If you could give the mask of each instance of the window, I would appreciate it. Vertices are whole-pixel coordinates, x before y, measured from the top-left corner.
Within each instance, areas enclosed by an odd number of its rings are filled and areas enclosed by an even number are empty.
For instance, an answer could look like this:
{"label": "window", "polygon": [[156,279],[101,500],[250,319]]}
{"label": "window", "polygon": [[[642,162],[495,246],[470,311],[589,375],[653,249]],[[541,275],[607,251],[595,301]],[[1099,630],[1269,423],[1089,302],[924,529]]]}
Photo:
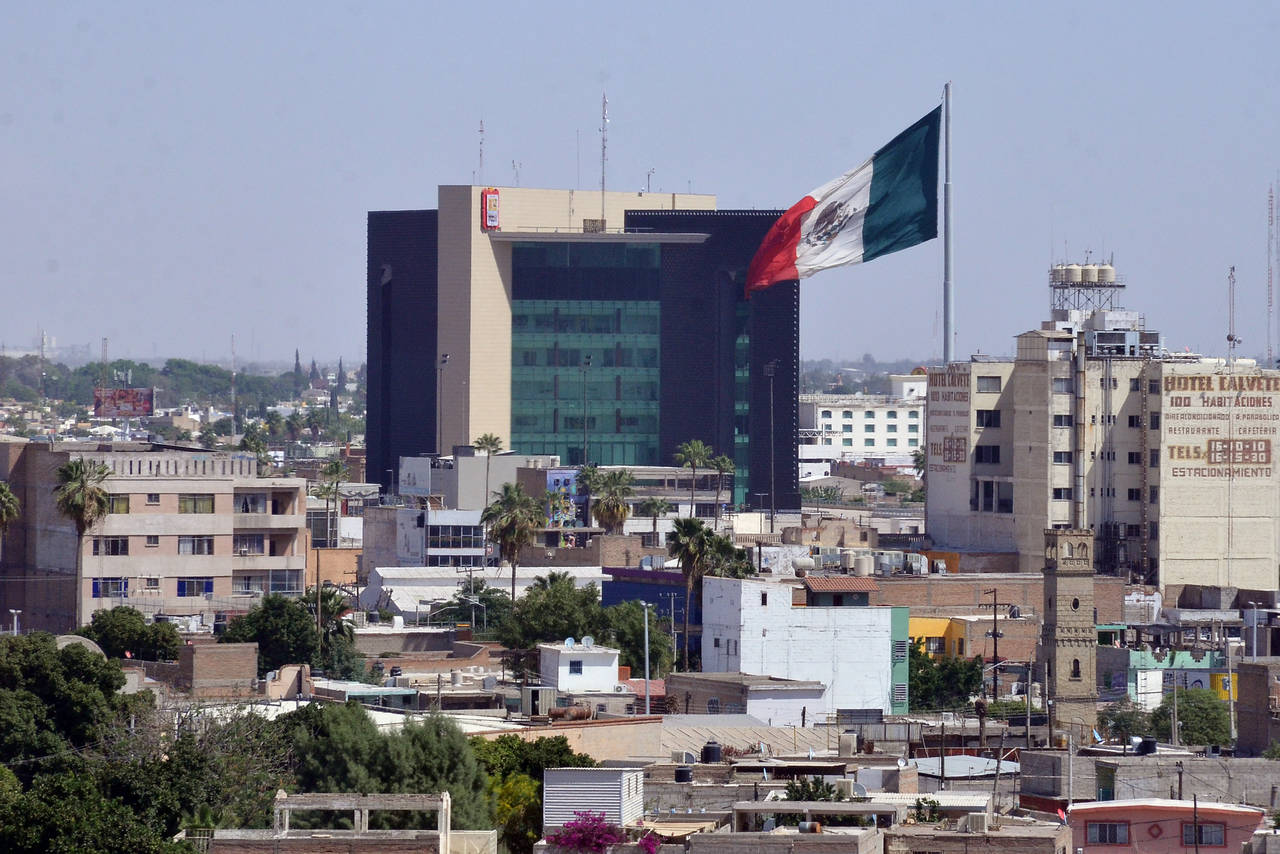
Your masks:
{"label": "window", "polygon": [[149,505],[158,505],[160,502],[160,493],[146,493],[146,503]]}
{"label": "window", "polygon": [[1127,491],[1127,497],[1129,501],[1142,501],[1142,493],[1140,488],[1129,488]]}
{"label": "window", "polygon": [[245,514],[264,514],[268,512],[267,494],[263,493],[246,493],[235,495],[235,512]]}
{"label": "window", "polygon": [[1136,429],[1140,429],[1142,425],[1140,415],[1128,415],[1128,427]]}
{"label": "window", "polygon": [[1000,446],[996,445],[974,445],[974,462],[977,464],[998,464],[1000,461]]}
{"label": "window", "polygon": [[895,683],[892,688],[892,702],[896,704],[908,703],[908,685],[903,683]]}
{"label": "window", "polygon": [[113,514],[128,514],[130,497],[128,494],[112,494],[108,496],[108,513]]}
{"label": "window", "polygon": [[1149,503],[1154,504],[1159,504],[1159,486],[1149,486]]}
{"label": "window", "polygon": [[265,535],[260,534],[236,534],[233,539],[233,553],[237,555],[265,555]]}
{"label": "window", "polygon": [[822,445],[828,445],[828,446],[832,444],[832,439],[828,438],[823,438],[822,441]]}
{"label": "window", "polygon": [[891,424],[886,426],[886,431],[889,433],[897,433],[897,424]]}
{"label": "window", "polygon": [[1158,468],[1160,463],[1160,456],[1159,449],[1149,449],[1149,467],[1154,468]]}
{"label": "window", "polygon": [[864,424],[864,433],[875,433],[875,424]]}
{"label": "window", "polygon": [[178,578],[177,583],[177,596],[182,597],[194,597],[213,593],[213,581],[211,577],[194,577],[192,578]]}
{"label": "window", "polygon": [[898,443],[896,438],[891,438],[886,441],[886,445],[889,447],[896,447]]}
{"label": "window", "polygon": [[581,675],[583,672],[583,660],[569,660],[569,674],[574,675]]}
{"label": "window", "polygon": [[213,536],[178,536],[178,554],[183,555],[213,555]]}
{"label": "window", "polygon": [[1054,451],[1052,458],[1054,464],[1068,464],[1072,463],[1073,457],[1073,453],[1070,451]]}
{"label": "window", "polygon": [[896,662],[906,661],[908,659],[909,649],[908,641],[904,640],[894,640],[892,643],[892,659]]}
{"label": "window", "polygon": [[1156,379],[1148,381],[1148,392],[1151,394],[1160,394],[1160,381]]}
{"label": "window", "polygon": [[864,410],[864,419],[874,419],[875,415],[874,410]]}
{"label": "window", "polygon": [[214,510],[214,498],[212,494],[180,494],[178,502],[178,512],[184,514],[212,514]]}
{"label": "window", "polygon": [[842,419],[853,419],[853,412],[850,410],[842,410]]}
{"label": "window", "polygon": [[919,441],[913,437],[908,440],[908,447],[918,447]]}
{"label": "window", "polygon": [[150,591],[158,591],[160,587],[160,580],[158,576],[147,576],[142,579],[144,588]]}
{"label": "window", "polygon": [[1052,500],[1072,500],[1072,488],[1068,487],[1058,487],[1052,489]]}
{"label": "window", "polygon": [[1158,539],[1158,522],[1151,521],[1148,526],[1149,534],[1149,539],[1153,540]]}
{"label": "window", "polygon": [[842,427],[842,432],[847,433],[852,433],[852,424],[843,424]]}
{"label": "window", "polygon": [[959,657],[963,657],[965,648],[965,638],[958,638],[956,641],[956,655]]}
{"label": "window", "polygon": [[1074,389],[1073,385],[1073,381],[1071,377],[1060,377],[1052,379],[1052,390],[1054,393],[1069,394],[1073,393]]}
{"label": "window", "polygon": [[908,412],[908,418],[913,419],[919,419],[919,411],[913,410]]}
{"label": "window", "polygon": [[1151,412],[1149,415],[1149,428],[1152,430],[1160,430],[1160,412]]}
{"label": "window", "polygon": [[1140,382],[1139,378],[1134,377],[1129,379],[1129,392],[1136,392],[1140,391]]}
{"label": "window", "polygon": [[706,702],[707,714],[720,714],[720,703],[719,699],[715,697],[711,697]]}
{"label": "window", "polygon": [[930,654],[945,654],[945,638],[941,637],[927,637],[925,645],[926,652]]}
{"label": "window", "polygon": [[1132,451],[1127,454],[1128,463],[1132,465],[1141,465],[1141,452]]}
{"label": "window", "polygon": [[868,438],[864,440],[864,447],[874,447],[875,443],[874,439]]}
{"label": "window", "polygon": [[129,541],[127,536],[118,536],[114,537],[104,537],[94,538],[92,548],[92,555],[115,556],[127,556],[129,552]]}
{"label": "window", "polygon": [[1055,414],[1052,418],[1052,426],[1056,428],[1070,428],[1072,425],[1072,416],[1069,414]]}
{"label": "window", "polygon": [[1127,822],[1087,822],[1087,841],[1091,844],[1108,844],[1125,845],[1129,844],[1129,826]]}
{"label": "window", "polygon": [[919,433],[919,424],[907,424],[907,433]]}
{"label": "window", "polygon": [[886,412],[886,417],[890,419],[896,419],[898,416],[898,412],[894,410],[890,410]]}
{"label": "window", "polygon": [[1001,390],[1001,377],[997,376],[978,376],[976,380],[976,390],[980,393],[999,393]]}
{"label": "window", "polygon": [[760,595],[760,603],[762,607],[767,606],[768,602],[768,595],[767,591],[762,591]]}
{"label": "window", "polygon": [[116,577],[110,578],[94,578],[92,584],[92,598],[128,598],[128,579]]}
{"label": "window", "polygon": [[829,419],[832,417],[832,410],[822,410],[821,415],[822,418]]}
{"label": "window", "polygon": [[842,438],[842,446],[851,447],[853,444],[852,438]]}
{"label": "window", "polygon": [[721,648],[721,640],[718,636],[713,639],[713,648]]}
{"label": "window", "polygon": [[1184,847],[1192,847],[1196,845],[1225,846],[1225,824],[1205,823],[1201,822],[1197,824],[1189,823],[1182,823],[1182,838]]}
{"label": "window", "polygon": [[1136,538],[1141,536],[1141,526],[1138,524],[1125,524],[1125,536],[1129,538]]}
{"label": "window", "polygon": [[146,535],[145,547],[150,548],[154,548],[159,546],[159,535]]}

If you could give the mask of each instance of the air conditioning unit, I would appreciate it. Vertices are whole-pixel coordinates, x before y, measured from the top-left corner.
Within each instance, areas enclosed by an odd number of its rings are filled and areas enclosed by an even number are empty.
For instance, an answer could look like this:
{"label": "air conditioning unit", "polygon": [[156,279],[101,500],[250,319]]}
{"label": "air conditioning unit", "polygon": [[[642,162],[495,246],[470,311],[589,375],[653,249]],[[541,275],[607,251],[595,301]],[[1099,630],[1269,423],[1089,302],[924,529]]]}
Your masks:
{"label": "air conditioning unit", "polygon": [[629,690],[626,685],[621,684],[615,684],[614,689],[615,693],[625,693]]}
{"label": "air conditioning unit", "polygon": [[988,833],[990,829],[989,816],[987,812],[974,812],[967,815],[967,828],[970,833]]}

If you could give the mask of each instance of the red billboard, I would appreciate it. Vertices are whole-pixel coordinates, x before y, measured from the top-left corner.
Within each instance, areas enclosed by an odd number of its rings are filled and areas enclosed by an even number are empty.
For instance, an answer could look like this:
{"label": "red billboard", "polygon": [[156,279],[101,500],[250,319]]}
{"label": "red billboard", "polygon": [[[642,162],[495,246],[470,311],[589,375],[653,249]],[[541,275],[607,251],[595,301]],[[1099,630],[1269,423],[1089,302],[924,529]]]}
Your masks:
{"label": "red billboard", "polygon": [[154,388],[128,388],[110,389],[94,388],[94,416],[107,418],[120,417],[126,418],[152,415],[154,410]]}

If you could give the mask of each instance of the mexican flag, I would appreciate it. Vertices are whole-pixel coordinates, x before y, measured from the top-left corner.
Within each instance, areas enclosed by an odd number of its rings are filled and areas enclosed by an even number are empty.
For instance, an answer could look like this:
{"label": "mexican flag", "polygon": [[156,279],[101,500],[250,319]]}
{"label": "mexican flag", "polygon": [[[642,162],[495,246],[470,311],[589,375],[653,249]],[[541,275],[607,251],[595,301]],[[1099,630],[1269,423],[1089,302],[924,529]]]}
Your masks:
{"label": "mexican flag", "polygon": [[748,269],[746,296],[778,282],[802,279],[827,268],[862,263],[937,237],[939,135],[942,106],[937,107],[890,141],[859,167],[812,191],[783,214],[766,234]]}

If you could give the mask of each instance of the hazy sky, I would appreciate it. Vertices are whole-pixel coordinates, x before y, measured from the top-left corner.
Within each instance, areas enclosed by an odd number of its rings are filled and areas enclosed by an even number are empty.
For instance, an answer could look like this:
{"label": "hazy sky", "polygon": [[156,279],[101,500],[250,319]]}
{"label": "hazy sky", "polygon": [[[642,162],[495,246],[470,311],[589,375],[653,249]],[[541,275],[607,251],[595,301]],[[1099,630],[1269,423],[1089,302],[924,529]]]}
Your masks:
{"label": "hazy sky", "polygon": [[[10,3],[0,30],[0,342],[29,348],[41,324],[61,344],[93,345],[108,335],[113,355],[223,357],[234,332],[241,358],[364,357],[366,210],[434,207],[438,183],[470,183],[478,167],[478,123],[485,121],[485,182],[520,185],[598,188],[600,91],[610,99],[609,185],[618,189],[652,188],[716,193],[721,207],[787,207],[816,186],[857,164],[939,101],[944,81],[952,79],[959,352],[1011,353],[1013,337],[1046,315],[1049,261],[1111,254],[1129,285],[1126,301],[1175,347],[1220,353],[1227,332],[1226,271],[1236,265],[1238,328],[1248,354],[1263,354],[1266,340],[1266,192],[1280,165],[1280,4],[1129,3],[593,3]],[[802,283],[802,355],[927,359],[940,353],[941,240],[869,264],[822,273]]]}

